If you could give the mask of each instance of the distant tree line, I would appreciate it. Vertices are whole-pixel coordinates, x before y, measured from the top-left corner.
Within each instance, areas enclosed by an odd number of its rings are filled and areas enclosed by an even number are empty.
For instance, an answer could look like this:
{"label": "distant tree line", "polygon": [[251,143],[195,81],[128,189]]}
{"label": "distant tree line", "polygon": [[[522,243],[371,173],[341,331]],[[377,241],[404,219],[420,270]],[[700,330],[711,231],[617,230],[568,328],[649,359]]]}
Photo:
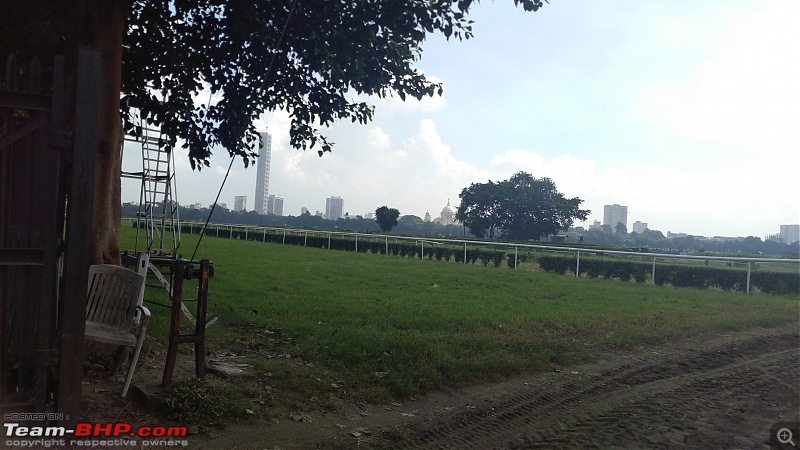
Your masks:
{"label": "distant tree line", "polygon": [[674,238],[668,238],[660,231],[647,229],[642,233],[632,232],[628,233],[623,228],[613,231],[608,226],[587,230],[580,227],[572,228],[564,233],[567,242],[576,243],[580,242],[597,245],[664,250],[683,251],[689,253],[703,253],[725,255],[745,254],[750,255],[769,255],[773,256],[798,258],[800,251],[800,243],[789,244],[772,241],[765,241],[758,237],[751,236],[740,239],[721,241],[711,240],[693,236],[686,236]]}
{"label": "distant tree line", "polygon": [[[308,213],[295,216],[262,215],[253,211],[235,211],[217,206],[210,217],[210,223],[263,226],[309,228],[313,229],[351,231],[380,232],[380,228],[375,219],[365,218],[359,215],[354,216],[348,215],[344,218],[332,220]],[[427,222],[415,215],[406,215],[396,219],[397,225],[392,228],[392,233],[427,236],[444,236],[457,237],[464,236],[465,230],[461,225],[442,225],[432,222]],[[183,221],[205,222],[209,215],[210,208],[202,208],[198,209],[179,206],[179,217]],[[122,217],[135,218],[139,209],[136,205],[125,202],[122,206]],[[390,214],[397,210],[390,207]]]}
{"label": "distant tree line", "polygon": [[[614,227],[606,225],[588,230],[572,226],[575,220],[585,220],[592,211],[579,209],[583,200],[577,197],[566,198],[549,178],[536,178],[527,172],[517,172],[510,179],[498,182],[474,183],[463,189],[459,196],[461,201],[455,217],[461,224],[447,225],[426,221],[415,215],[400,216],[400,210],[383,206],[376,209],[374,219],[347,215],[343,219],[330,220],[306,212],[298,216],[261,215],[253,211],[233,211],[220,207],[215,208],[209,220],[213,223],[369,232],[393,232],[399,234],[425,236],[475,237],[484,240],[500,239],[505,241],[526,242],[558,236],[557,242],[575,246],[589,246],[649,252],[689,253],[726,256],[735,255],[759,255],[796,258],[800,257],[800,243],[789,244],[762,240],[757,237],[719,241],[690,236],[667,238],[659,231],[647,229],[641,233],[629,232],[621,222]],[[209,209],[190,209],[182,207],[178,209],[182,220],[203,222],[208,219]],[[122,208],[123,217],[135,217],[139,207],[125,203]]]}

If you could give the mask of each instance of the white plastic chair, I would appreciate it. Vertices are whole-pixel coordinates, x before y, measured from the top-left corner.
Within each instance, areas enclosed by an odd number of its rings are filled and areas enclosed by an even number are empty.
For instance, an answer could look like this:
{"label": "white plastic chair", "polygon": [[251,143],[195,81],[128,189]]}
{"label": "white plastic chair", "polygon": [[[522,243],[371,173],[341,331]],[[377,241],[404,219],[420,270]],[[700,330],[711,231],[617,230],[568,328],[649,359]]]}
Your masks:
{"label": "white plastic chair", "polygon": [[[151,313],[145,306],[138,304],[144,289],[144,277],[126,268],[119,266],[102,264],[91,266],[89,273],[85,336],[87,340],[135,348],[133,353],[121,396],[126,397],[142,346]],[[133,322],[137,311],[140,313],[141,323],[136,334],[131,332]]]}

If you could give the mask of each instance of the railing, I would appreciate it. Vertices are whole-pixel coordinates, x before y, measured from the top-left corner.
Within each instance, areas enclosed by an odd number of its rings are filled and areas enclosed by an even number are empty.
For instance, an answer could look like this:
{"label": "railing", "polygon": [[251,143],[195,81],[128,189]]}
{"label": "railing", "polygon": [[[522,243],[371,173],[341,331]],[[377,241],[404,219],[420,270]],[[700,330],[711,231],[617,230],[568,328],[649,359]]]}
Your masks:
{"label": "railing", "polygon": [[[328,238],[327,248],[331,248],[331,240],[334,236],[354,239],[354,251],[358,251],[359,239],[384,239],[385,253],[389,253],[389,242],[413,242],[420,246],[420,257],[424,258],[426,249],[445,244],[463,246],[464,257],[462,262],[467,263],[467,247],[491,247],[514,252],[514,261],[508,265],[516,270],[519,259],[519,252],[523,250],[569,254],[576,256],[574,276],[578,277],[581,273],[581,257],[594,256],[618,256],[632,259],[652,261],[651,280],[656,280],[657,262],[665,263],[672,262],[692,263],[701,262],[707,264],[714,263],[746,266],[746,292],[751,293],[751,275],[754,263],[770,263],[793,266],[795,273],[800,273],[800,259],[765,258],[722,256],[703,256],[608,250],[583,247],[573,247],[506,242],[424,237],[388,235],[371,233],[302,229],[298,228],[262,227],[245,225],[209,224],[205,234],[218,237],[221,229],[232,240],[236,231],[247,240],[250,232],[263,232],[263,240],[266,241],[266,233],[271,232],[282,236],[281,243],[285,244],[287,235],[303,235],[305,247],[309,235],[313,236],[322,235]],[[184,222],[181,226],[188,226],[190,233],[194,234],[196,226],[198,231],[203,227],[203,223]],[[130,223],[134,219],[124,219]]]}

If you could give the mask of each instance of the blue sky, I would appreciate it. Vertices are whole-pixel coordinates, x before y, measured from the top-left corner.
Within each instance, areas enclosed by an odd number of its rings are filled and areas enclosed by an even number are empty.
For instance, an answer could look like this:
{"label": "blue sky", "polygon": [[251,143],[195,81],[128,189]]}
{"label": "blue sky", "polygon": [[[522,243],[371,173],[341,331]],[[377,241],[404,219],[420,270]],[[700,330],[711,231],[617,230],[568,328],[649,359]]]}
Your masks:
{"label": "blue sky", "polygon": [[[263,116],[256,124],[273,134],[273,156],[270,192],[285,196],[284,214],[298,215],[301,207],[324,211],[326,196],[342,196],[351,215],[368,213],[383,205],[398,208],[402,214],[437,215],[449,198],[457,206],[459,191],[471,183],[506,179],[520,169],[553,180],[563,194],[585,199],[584,207],[593,211],[588,222],[602,219],[603,204],[617,203],[629,206],[628,226],[638,219],[656,230],[706,235],[744,236],[777,233],[780,224],[800,223],[800,26],[800,2],[793,0],[736,0],[691,2],[650,0],[552,1],[537,13],[525,13],[509,0],[478,3],[472,11],[475,38],[460,42],[431,36],[423,45],[424,53],[417,67],[446,86],[444,96],[406,102],[395,99],[372,99],[377,108],[375,120],[367,126],[339,123],[324,132],[336,145],[333,152],[319,159],[315,151],[305,153],[288,147],[289,116],[280,112]],[[223,150],[217,150],[210,169],[192,173],[184,156],[178,154],[178,198],[181,203],[212,203],[230,160]],[[235,195],[246,195],[252,209],[256,171],[236,162],[220,199],[231,207]],[[135,149],[128,145],[123,166],[128,171],[140,166]],[[138,184],[124,181],[123,201],[138,200]]]}

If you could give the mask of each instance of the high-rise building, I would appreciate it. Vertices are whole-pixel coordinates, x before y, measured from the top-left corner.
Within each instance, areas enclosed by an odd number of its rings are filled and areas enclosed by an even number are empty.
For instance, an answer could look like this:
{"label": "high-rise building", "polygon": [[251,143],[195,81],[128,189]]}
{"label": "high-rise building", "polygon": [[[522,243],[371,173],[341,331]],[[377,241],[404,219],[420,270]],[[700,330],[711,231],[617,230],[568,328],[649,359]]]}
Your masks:
{"label": "high-rise building", "polygon": [[247,196],[235,196],[234,201],[234,210],[237,211],[246,211],[247,209]]}
{"label": "high-rise building", "polygon": [[310,214],[310,213],[307,207],[301,207],[301,211],[300,213],[301,215]]}
{"label": "high-rise building", "polygon": [[269,195],[267,203],[267,214],[283,216],[283,208],[284,198],[280,195]]}
{"label": "high-rise building", "polygon": [[633,223],[632,227],[632,231],[640,234],[645,232],[644,231],[648,228],[648,223],[646,223],[639,221],[637,221]]}
{"label": "high-rise building", "polygon": [[258,153],[257,174],[254,210],[260,214],[267,214],[268,210],[267,206],[268,198],[271,155],[271,136],[268,132],[259,133],[261,137],[261,145]]}
{"label": "high-rise building", "polygon": [[612,205],[604,205],[603,225],[607,225],[611,227],[612,230],[615,230],[618,223],[622,223],[627,228],[627,206],[623,206],[618,204]]}
{"label": "high-rise building", "polygon": [[331,220],[336,220],[344,217],[344,200],[340,197],[331,197],[326,199],[326,205],[325,218]]}
{"label": "high-rise building", "polygon": [[780,225],[780,238],[782,242],[789,244],[800,241],[800,225],[796,224],[791,225]]}

